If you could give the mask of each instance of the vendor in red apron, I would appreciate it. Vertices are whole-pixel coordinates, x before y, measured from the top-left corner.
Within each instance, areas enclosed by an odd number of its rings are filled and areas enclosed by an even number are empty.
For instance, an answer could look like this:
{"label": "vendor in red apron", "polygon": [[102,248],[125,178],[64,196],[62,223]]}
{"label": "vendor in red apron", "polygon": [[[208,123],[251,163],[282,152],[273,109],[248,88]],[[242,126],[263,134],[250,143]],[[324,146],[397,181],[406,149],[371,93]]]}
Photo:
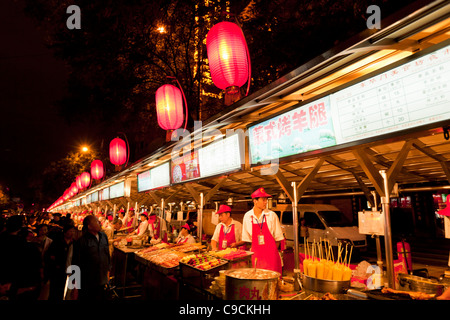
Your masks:
{"label": "vendor in red apron", "polygon": [[129,210],[128,214],[125,217],[123,223],[123,227],[129,230],[127,231],[130,233],[137,228],[138,224],[138,220],[135,214],[135,211],[133,207],[132,206]]}
{"label": "vendor in red apron", "polygon": [[186,223],[181,228],[179,235],[176,240],[176,243],[179,244],[186,244],[184,243],[191,244],[196,243],[196,241],[194,237],[190,234],[190,230],[191,230],[190,226]]}
{"label": "vendor in red apron", "polygon": [[251,243],[252,259],[253,266],[262,269],[273,270],[282,274],[282,264],[281,257],[278,251],[280,244],[284,239],[279,218],[274,212],[267,209],[267,199],[271,196],[265,192],[264,188],[258,188],[251,196],[253,201],[254,207],[244,215],[243,224],[242,240]]}
{"label": "vendor in red apron", "polygon": [[229,247],[232,248],[238,248],[246,243],[242,240],[242,224],[239,222],[231,218],[231,208],[226,205],[221,205],[216,213],[219,215],[219,219],[220,223],[216,226],[211,242],[212,250],[216,251],[219,250],[223,250]]}

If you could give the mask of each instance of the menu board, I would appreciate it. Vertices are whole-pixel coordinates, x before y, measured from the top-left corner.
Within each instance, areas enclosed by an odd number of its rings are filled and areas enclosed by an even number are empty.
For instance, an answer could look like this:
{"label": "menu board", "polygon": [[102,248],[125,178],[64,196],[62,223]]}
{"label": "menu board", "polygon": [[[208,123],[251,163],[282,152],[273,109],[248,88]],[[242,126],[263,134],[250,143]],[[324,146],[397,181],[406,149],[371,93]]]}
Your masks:
{"label": "menu board", "polygon": [[91,198],[91,202],[97,202],[99,200],[98,197],[98,191],[94,192],[90,195],[92,195]]}
{"label": "menu board", "polygon": [[119,183],[118,183],[109,187],[110,193],[109,195],[111,199],[124,196],[124,185],[125,185],[124,181]]}
{"label": "menu board", "polygon": [[301,153],[332,146],[336,144],[329,96],[323,98],[258,124],[249,128],[249,140],[251,155],[251,163],[254,164],[272,159],[285,157]]}
{"label": "menu board", "polygon": [[249,141],[251,157],[251,164],[284,157],[364,139],[417,127],[450,119],[450,45],[442,48],[343,89],[337,92],[255,125],[249,128]]}
{"label": "menu board", "polygon": [[138,192],[140,192],[162,187],[166,186],[170,184],[170,164],[171,163],[167,162],[161,165],[160,165],[142,173],[138,174],[137,178],[138,182]]}
{"label": "menu board", "polygon": [[238,133],[231,136],[212,143],[200,149],[199,152],[200,176],[203,177],[211,176],[235,170],[241,168],[241,164],[243,164],[244,160],[242,156],[244,152],[241,152],[240,141]]}
{"label": "menu board", "polygon": [[109,198],[109,187],[107,188],[105,188],[99,191],[99,197],[101,201],[104,200],[108,200]]}
{"label": "menu board", "polygon": [[194,151],[187,154],[182,156],[183,157],[172,158],[171,167],[171,183],[178,183],[198,178],[200,177],[200,173],[198,157],[198,151]]}
{"label": "menu board", "polygon": [[358,83],[331,95],[333,115],[338,143],[344,143],[388,133],[399,131],[431,123],[449,119],[450,115],[449,109],[450,101],[450,46],[441,49]]}
{"label": "menu board", "polygon": [[92,202],[92,198],[91,194],[88,194],[86,197],[86,203],[89,204]]}

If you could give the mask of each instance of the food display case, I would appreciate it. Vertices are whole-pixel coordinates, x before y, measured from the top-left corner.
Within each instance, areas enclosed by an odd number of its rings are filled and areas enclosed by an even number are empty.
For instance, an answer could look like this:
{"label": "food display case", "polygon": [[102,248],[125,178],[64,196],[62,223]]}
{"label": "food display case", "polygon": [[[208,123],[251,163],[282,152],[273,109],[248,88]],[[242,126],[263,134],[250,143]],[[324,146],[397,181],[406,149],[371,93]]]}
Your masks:
{"label": "food display case", "polygon": [[180,275],[183,282],[201,290],[206,290],[210,287],[213,280],[218,275],[220,270],[228,269],[228,261],[224,259],[218,258],[212,255],[204,253],[200,254],[193,254],[186,257],[180,260]]}

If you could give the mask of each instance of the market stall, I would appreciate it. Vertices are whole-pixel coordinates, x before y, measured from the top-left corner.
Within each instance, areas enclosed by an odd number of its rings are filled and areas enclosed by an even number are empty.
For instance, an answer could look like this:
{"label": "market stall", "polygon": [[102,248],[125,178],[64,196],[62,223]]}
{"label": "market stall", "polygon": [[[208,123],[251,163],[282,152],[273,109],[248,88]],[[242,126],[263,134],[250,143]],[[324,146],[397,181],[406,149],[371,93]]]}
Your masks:
{"label": "market stall", "polygon": [[[99,191],[98,202],[108,202],[110,207],[152,205],[159,207],[158,220],[167,222],[168,203],[192,199],[196,202],[198,238],[202,241],[206,224],[212,223],[204,219],[203,210],[213,208],[215,203],[241,204],[244,212],[251,193],[260,186],[273,195],[283,194],[291,202],[294,237],[292,279],[277,280],[277,288],[284,288],[284,298],[306,298],[304,292],[318,292],[327,298],[335,297],[343,299],[348,296],[354,274],[344,280],[322,279],[310,276],[301,259],[301,254],[317,257],[304,251],[299,253],[297,203],[325,198],[329,203],[338,196],[358,197],[359,202],[367,202],[378,211],[385,222],[383,231],[385,257],[386,287],[396,291],[396,277],[391,230],[390,195],[423,188],[450,189],[450,150],[447,138],[448,130],[450,36],[448,12],[450,4],[436,1],[425,6],[413,5],[399,16],[390,18],[381,31],[363,34],[309,62],[258,92],[239,101],[194,130],[188,137],[165,146],[108,180],[74,198],[71,205],[78,208],[87,205],[89,194]],[[179,298],[179,285],[187,283],[203,292],[207,291],[219,299],[224,297],[222,284],[226,283],[230,262],[217,264],[207,272],[181,261],[189,254],[161,244],[136,251],[136,259],[148,268],[146,286],[171,288],[164,297]],[[356,206],[349,217],[366,208],[365,204]],[[323,289],[337,286],[341,292],[333,293]],[[380,293],[400,296],[404,293],[386,291]],[[249,269],[246,280],[255,280]],[[271,199],[275,208],[280,195]],[[342,281],[346,283],[330,283],[325,281]],[[357,292],[353,296],[367,298]],[[255,297],[243,293],[242,298]],[[264,275],[272,281],[274,275]],[[160,227],[160,240],[164,236]]]}

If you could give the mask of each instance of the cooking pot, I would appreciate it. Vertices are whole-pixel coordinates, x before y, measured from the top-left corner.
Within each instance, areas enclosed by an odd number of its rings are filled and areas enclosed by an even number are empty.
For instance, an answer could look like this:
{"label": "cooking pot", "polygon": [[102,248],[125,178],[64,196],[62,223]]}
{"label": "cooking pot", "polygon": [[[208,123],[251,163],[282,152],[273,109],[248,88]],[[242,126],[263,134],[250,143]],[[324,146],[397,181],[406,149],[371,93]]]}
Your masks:
{"label": "cooking pot", "polygon": [[351,280],[344,281],[330,280],[313,278],[303,274],[303,287],[306,289],[319,292],[340,293],[345,293],[349,289],[351,284]]}
{"label": "cooking pot", "polygon": [[225,300],[277,300],[278,296],[278,279],[281,277],[279,273],[274,271],[262,269],[248,268],[242,268],[238,269],[230,269],[225,272]]}
{"label": "cooking pot", "polygon": [[436,294],[437,297],[442,294],[444,290],[444,285],[439,283],[437,280],[425,278],[407,274],[399,273],[398,276],[399,284],[402,289],[409,291],[421,292],[429,294]]}

